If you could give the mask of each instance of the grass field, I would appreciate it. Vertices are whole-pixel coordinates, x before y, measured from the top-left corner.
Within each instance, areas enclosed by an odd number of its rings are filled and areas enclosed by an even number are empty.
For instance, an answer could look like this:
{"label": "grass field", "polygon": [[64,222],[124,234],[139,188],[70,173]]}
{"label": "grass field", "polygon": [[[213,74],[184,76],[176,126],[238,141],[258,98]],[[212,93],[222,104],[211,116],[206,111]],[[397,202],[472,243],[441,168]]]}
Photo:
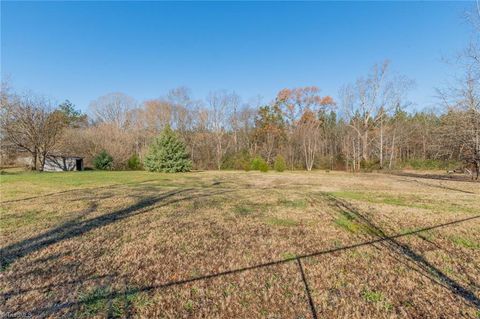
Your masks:
{"label": "grass field", "polygon": [[29,173],[15,172],[1,175],[0,249],[2,262],[0,276],[0,317],[69,318],[113,317],[132,318],[480,318],[480,184],[406,176],[314,172],[310,173],[200,172],[170,175],[142,172],[103,172],[88,171],[65,173]]}

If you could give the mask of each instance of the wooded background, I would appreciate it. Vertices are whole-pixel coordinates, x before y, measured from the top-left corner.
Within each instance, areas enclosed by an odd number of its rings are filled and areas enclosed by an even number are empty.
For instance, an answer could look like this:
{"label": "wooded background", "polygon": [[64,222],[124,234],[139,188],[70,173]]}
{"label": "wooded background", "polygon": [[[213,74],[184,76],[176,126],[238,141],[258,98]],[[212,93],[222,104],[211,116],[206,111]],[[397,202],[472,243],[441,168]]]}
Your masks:
{"label": "wooded background", "polygon": [[114,158],[113,169],[127,169],[129,159],[135,156],[143,157],[154,137],[169,125],[186,145],[195,169],[243,169],[255,157],[260,156],[271,166],[278,155],[283,156],[289,169],[339,169],[355,171],[361,170],[401,168],[407,166],[415,168],[443,168],[467,165],[480,166],[480,24],[475,14],[468,19],[474,29],[472,39],[463,52],[453,59],[459,71],[444,88],[435,89],[439,104],[433,109],[417,108],[411,111],[408,93],[414,86],[413,80],[392,72],[389,61],[374,65],[369,73],[342,87],[337,101],[331,97],[331,93],[314,86],[281,89],[273,101],[264,104],[257,101],[245,101],[233,91],[221,90],[213,91],[203,100],[194,99],[189,89],[184,87],[173,89],[165,96],[139,103],[124,93],[111,93],[100,97],[90,104],[88,115],[78,112],[68,100],[58,106],[45,98],[29,93],[18,93],[4,80],[1,92],[1,125],[2,163],[9,163],[20,154],[27,154],[34,159],[35,168],[41,170],[46,156],[56,154],[85,156],[87,165],[104,149]]}

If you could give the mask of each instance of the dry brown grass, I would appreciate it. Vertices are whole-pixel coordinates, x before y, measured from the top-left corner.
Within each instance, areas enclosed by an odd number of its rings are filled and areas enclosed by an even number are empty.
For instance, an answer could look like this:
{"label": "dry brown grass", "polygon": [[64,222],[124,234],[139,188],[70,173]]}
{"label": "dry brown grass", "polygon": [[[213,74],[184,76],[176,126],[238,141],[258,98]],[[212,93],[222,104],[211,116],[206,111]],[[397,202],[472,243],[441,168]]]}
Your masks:
{"label": "dry brown grass", "polygon": [[[1,231],[0,314],[15,316],[51,317],[218,318],[320,318],[344,317],[353,318],[480,318],[480,217],[480,188],[478,183],[373,174],[353,175],[338,172],[288,173],[203,172],[175,175],[127,172],[129,184],[118,175],[107,175],[93,183],[71,181],[83,175],[66,173],[63,183],[56,175],[11,177],[1,181],[2,198],[0,223]],[[42,186],[29,196],[27,187]],[[305,282],[301,275],[299,261],[305,272]]]}

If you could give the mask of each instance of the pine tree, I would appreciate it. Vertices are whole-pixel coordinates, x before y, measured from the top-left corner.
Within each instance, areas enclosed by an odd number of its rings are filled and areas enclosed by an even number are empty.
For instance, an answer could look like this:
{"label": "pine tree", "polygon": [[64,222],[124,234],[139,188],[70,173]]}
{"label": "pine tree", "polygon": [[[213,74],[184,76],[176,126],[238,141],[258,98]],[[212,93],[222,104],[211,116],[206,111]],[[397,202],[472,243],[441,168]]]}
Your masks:
{"label": "pine tree", "polygon": [[150,146],[149,150],[144,160],[144,166],[147,170],[155,172],[165,172],[170,173],[191,171],[192,164],[187,154],[185,145],[177,137],[170,127],[168,125],[163,131],[153,142]]}
{"label": "pine tree", "polygon": [[113,167],[113,158],[107,151],[103,150],[93,159],[94,168],[101,170],[111,170]]}

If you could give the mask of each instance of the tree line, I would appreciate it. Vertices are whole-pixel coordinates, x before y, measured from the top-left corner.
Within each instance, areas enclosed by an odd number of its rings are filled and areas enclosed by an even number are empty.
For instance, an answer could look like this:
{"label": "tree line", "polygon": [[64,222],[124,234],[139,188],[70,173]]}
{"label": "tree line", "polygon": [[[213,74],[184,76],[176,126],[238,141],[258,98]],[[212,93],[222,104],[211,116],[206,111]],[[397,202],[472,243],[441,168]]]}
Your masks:
{"label": "tree line", "polygon": [[458,59],[461,72],[454,82],[436,92],[439,97],[437,109],[408,111],[410,103],[407,97],[414,84],[410,79],[392,72],[388,61],[374,65],[368,74],[342,87],[336,100],[315,86],[282,89],[271,102],[244,101],[234,91],[214,90],[203,100],[194,99],[189,89],[182,87],[171,90],[163,97],[139,103],[124,93],[109,93],[90,103],[88,115],[80,113],[68,100],[56,107],[50,100],[30,94],[17,94],[4,82],[1,91],[1,136],[3,161],[22,152],[31,156],[34,169],[41,170],[48,154],[68,154],[85,156],[89,164],[100,152],[106,152],[113,158],[112,169],[127,169],[133,158],[144,159],[153,141],[168,126],[184,144],[194,169],[249,169],[253,160],[261,158],[271,168],[278,158],[290,169],[339,169],[352,171],[400,168],[406,166],[430,168],[441,168],[450,165],[462,165],[478,172],[480,167],[480,57],[478,24],[474,23],[475,33],[471,43]]}

